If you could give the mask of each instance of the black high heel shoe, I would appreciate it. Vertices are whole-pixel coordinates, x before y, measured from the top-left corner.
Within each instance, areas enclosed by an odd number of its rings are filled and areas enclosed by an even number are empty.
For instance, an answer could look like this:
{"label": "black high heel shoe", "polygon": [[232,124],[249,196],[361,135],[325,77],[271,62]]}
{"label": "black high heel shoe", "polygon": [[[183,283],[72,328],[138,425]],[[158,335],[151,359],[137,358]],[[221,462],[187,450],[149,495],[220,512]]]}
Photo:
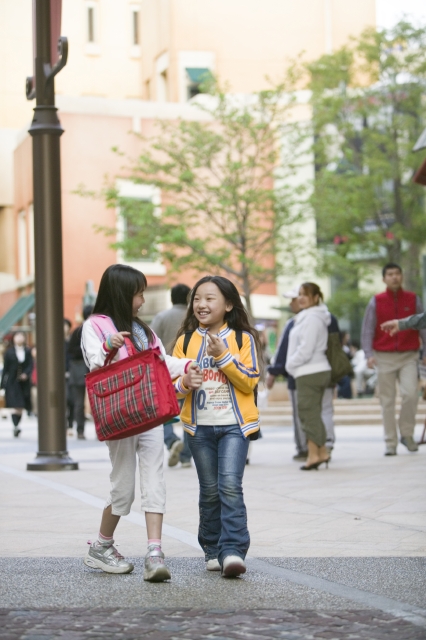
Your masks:
{"label": "black high heel shoe", "polygon": [[330,458],[326,459],[328,460],[324,460],[308,465],[304,465],[300,467],[300,470],[310,471],[311,470],[318,470],[321,464],[325,463],[327,469],[328,469],[328,465]]}

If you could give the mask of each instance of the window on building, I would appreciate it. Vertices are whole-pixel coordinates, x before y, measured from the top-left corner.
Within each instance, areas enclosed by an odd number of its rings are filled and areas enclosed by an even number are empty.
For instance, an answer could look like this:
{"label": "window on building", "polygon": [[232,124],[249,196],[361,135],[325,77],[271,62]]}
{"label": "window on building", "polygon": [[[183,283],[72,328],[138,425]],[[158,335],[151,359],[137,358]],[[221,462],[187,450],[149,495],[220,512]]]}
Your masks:
{"label": "window on building", "polygon": [[133,45],[139,45],[140,43],[139,26],[139,11],[137,10],[133,10],[132,13],[132,41]]}
{"label": "window on building", "polygon": [[27,219],[26,210],[21,210],[18,215],[18,274],[20,280],[25,279],[28,275],[28,248],[27,225]]}
{"label": "window on building", "polygon": [[152,262],[155,258],[156,253],[155,248],[155,240],[156,236],[155,225],[153,225],[153,215],[155,218],[157,206],[153,201],[152,195],[148,191],[152,192],[152,188],[148,188],[144,185],[135,185],[141,187],[139,194],[135,188],[134,193],[128,192],[128,195],[120,197],[119,204],[119,218],[118,223],[119,235],[119,240],[122,244],[121,255],[123,260],[128,263],[146,261]]}
{"label": "window on building", "polygon": [[160,102],[166,102],[168,99],[168,84],[167,69],[159,74],[158,95],[157,97]]}
{"label": "window on building", "polygon": [[211,71],[207,68],[199,68],[186,68],[187,84],[187,99],[189,100],[197,95],[202,92],[202,85],[212,79]]}
{"label": "window on building", "polygon": [[95,9],[93,6],[89,6],[87,10],[87,26],[88,42],[93,43],[95,42]]}

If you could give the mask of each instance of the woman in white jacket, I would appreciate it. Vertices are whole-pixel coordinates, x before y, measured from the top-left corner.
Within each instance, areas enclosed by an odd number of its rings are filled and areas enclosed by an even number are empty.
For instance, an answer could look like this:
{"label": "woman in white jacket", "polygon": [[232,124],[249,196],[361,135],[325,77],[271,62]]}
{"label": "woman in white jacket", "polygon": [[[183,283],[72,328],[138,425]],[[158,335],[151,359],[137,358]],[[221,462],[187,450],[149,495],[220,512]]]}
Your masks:
{"label": "woman in white jacket", "polygon": [[326,355],[328,336],[328,326],[332,320],[327,307],[323,302],[323,295],[318,285],[308,282],[301,285],[298,300],[301,311],[296,315],[294,327],[290,333],[286,365],[286,369],[296,380],[298,414],[307,439],[308,451],[308,457],[305,465],[300,468],[306,470],[317,469],[323,462],[328,465],[329,455],[325,446],[326,438],[326,430],[321,417],[322,401],[325,389],[330,386],[331,376],[331,368]]}

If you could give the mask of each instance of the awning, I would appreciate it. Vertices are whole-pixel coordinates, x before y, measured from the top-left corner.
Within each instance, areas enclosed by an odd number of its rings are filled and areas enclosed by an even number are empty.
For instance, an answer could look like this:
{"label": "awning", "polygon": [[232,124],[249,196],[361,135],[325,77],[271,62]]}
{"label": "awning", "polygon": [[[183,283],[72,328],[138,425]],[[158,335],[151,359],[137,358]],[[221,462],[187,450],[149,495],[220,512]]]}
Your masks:
{"label": "awning", "polygon": [[186,68],[186,71],[192,83],[198,84],[204,82],[212,77],[211,71],[207,68]]}
{"label": "awning", "polygon": [[35,294],[31,293],[18,299],[15,303],[0,320],[0,338],[7,334],[13,326],[17,324],[23,317],[23,316],[33,308],[35,304]]}

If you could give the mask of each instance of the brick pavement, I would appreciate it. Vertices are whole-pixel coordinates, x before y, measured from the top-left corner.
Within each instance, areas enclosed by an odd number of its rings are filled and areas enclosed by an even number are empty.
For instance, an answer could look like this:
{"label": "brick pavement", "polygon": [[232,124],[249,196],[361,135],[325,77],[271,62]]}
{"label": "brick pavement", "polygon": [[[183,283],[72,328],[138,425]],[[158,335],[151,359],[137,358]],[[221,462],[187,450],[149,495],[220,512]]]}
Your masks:
{"label": "brick pavement", "polygon": [[64,640],[130,640],[142,638],[149,640],[173,640],[177,639],[196,640],[250,640],[254,639],[273,640],[280,638],[288,640],[305,640],[316,639],[339,640],[426,640],[426,631],[406,621],[375,610],[330,611],[258,609],[251,610],[147,609],[65,609],[60,610],[0,609],[0,640],[46,640],[57,638]]}

